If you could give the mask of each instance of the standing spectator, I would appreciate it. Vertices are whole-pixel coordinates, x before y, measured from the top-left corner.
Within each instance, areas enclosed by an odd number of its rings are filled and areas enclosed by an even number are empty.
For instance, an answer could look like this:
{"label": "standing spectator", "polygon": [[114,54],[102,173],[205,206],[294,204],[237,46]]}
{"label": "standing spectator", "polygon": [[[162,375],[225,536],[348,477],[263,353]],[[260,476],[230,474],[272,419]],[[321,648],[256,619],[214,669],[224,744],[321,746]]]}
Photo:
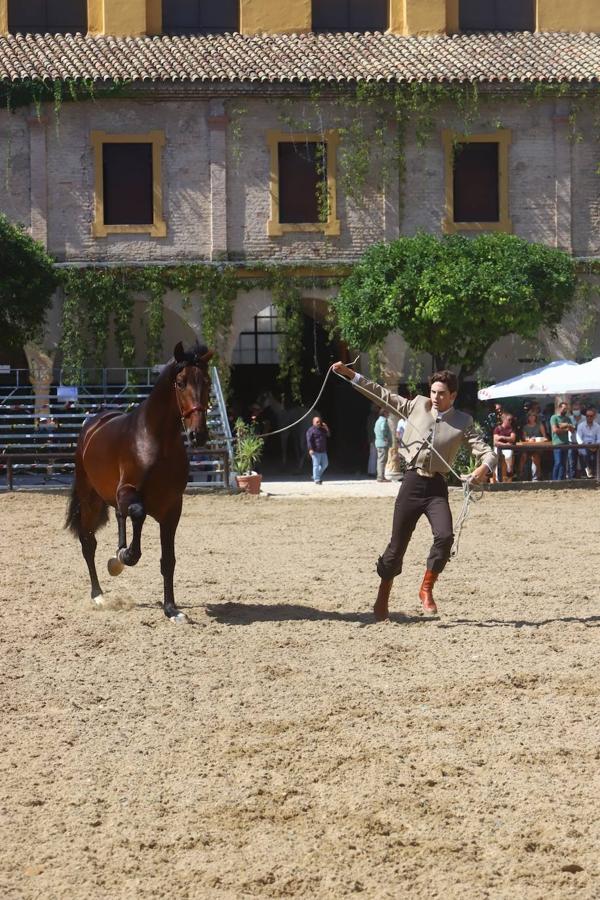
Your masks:
{"label": "standing spectator", "polygon": [[571,410],[570,417],[575,430],[569,433],[569,440],[572,446],[570,447],[567,460],[567,478],[571,479],[576,478],[579,473],[580,465],[579,455],[577,447],[577,429],[579,425],[584,419],[581,404],[578,398],[573,398],[571,405]]}
{"label": "standing spectator", "polygon": [[306,438],[308,451],[312,461],[314,483],[321,485],[323,475],[328,466],[327,442],[330,435],[330,429],[320,416],[317,415],[313,417],[311,428],[306,431]]}
{"label": "standing spectator", "polygon": [[387,418],[388,414],[386,408],[381,408],[374,427],[375,445],[377,453],[377,482],[389,482],[389,479],[385,478],[385,471],[389,448],[392,443],[392,436]]}
{"label": "standing spectator", "polygon": [[502,416],[504,412],[502,404],[496,401],[491,407],[490,410],[483,420],[483,428],[487,443],[492,445],[493,439],[494,429],[501,424]]}
{"label": "standing spectator", "polygon": [[370,476],[376,476],[377,470],[377,453],[375,445],[374,432],[375,423],[378,417],[379,409],[376,405],[372,404],[368,415],[366,424],[367,436],[367,440],[369,448],[369,454],[367,468],[367,474]]}
{"label": "standing spectator", "polygon": [[516,432],[513,417],[509,412],[502,412],[501,424],[494,427],[493,436],[494,447],[498,454],[497,477],[500,476],[497,480],[512,482],[514,461],[514,446],[516,442]]}
{"label": "standing spectator", "polygon": [[[532,406],[527,417],[527,421],[522,430],[523,434],[523,440],[528,443],[546,440],[547,436],[544,424],[539,421],[539,416]],[[526,457],[530,457],[531,461],[531,465],[532,481],[539,481],[541,472],[541,453],[528,452],[522,454],[523,462],[526,462]],[[524,466],[520,468],[522,473]]]}
{"label": "standing spectator", "polygon": [[585,418],[578,424],[576,436],[580,448],[579,453],[587,478],[593,477],[593,471],[592,466],[596,464],[598,450],[589,448],[585,445],[596,444],[600,444],[600,424],[596,418],[596,411],[594,407],[587,407],[585,414]]}
{"label": "standing spectator", "polygon": [[552,474],[552,480],[564,480],[565,478],[570,441],[569,435],[574,430],[574,426],[568,413],[568,406],[567,402],[563,401],[558,404],[558,411],[550,418],[551,431],[553,448],[554,462]]}

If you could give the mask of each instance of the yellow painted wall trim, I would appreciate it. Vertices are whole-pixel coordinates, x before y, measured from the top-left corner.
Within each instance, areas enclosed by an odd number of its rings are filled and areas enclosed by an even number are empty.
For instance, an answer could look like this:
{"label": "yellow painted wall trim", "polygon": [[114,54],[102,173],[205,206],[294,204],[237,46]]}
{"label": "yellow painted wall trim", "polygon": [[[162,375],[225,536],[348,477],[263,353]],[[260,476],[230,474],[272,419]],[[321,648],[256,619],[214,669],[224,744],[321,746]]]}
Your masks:
{"label": "yellow painted wall trim", "polygon": [[264,33],[270,34],[283,33],[303,33],[311,31],[311,0],[240,0],[240,30],[242,34],[250,35]]}
{"label": "yellow painted wall trim", "polygon": [[[453,233],[467,231],[490,232],[494,231],[508,233],[513,232],[509,212],[509,148],[512,138],[511,131],[507,129],[499,129],[489,134],[464,135],[448,130],[442,130],[442,140],[444,152],[445,182],[445,215],[442,225],[444,233]],[[453,186],[454,176],[454,148],[456,144],[478,142],[499,143],[498,166],[499,220],[495,222],[454,222],[454,191]]]}
{"label": "yellow painted wall trim", "polygon": [[[143,134],[111,134],[100,131],[91,131],[91,141],[94,157],[94,220],[92,224],[92,233],[94,237],[105,237],[111,234],[148,234],[154,237],[165,237],[167,232],[166,223],[163,218],[162,169],[162,149],[165,143],[165,136],[163,131],[154,131]],[[105,225],[104,220],[103,148],[103,143],[152,143],[153,209],[153,223],[141,225]]]}
{"label": "yellow painted wall trim", "polygon": [[446,0],[404,0],[405,6],[405,35],[413,35],[442,34],[446,32]]}
{"label": "yellow painted wall trim", "polygon": [[147,19],[146,6],[147,0],[88,0],[88,29],[90,34],[107,34],[117,36],[136,36],[145,34],[147,29]]}
{"label": "yellow painted wall trim", "polygon": [[[267,141],[270,151],[270,202],[271,214],[267,224],[267,234],[271,237],[281,236],[286,233],[319,232],[329,236],[340,236],[340,222],[337,216],[337,151],[339,144],[339,133],[334,130],[328,130],[322,133],[289,133],[269,130],[267,134]],[[284,142],[304,143],[308,142],[324,142],[327,146],[327,170],[328,216],[327,221],[315,223],[281,223],[279,217],[279,165],[278,144]]]}
{"label": "yellow painted wall trim", "polygon": [[393,34],[404,35],[405,8],[405,0],[389,0],[388,9],[388,32]]}
{"label": "yellow painted wall trim", "polygon": [[537,0],[537,30],[541,32],[589,32],[600,33],[600,3],[596,0]]}
{"label": "yellow painted wall trim", "polygon": [[147,0],[146,13],[146,33],[150,35],[157,35],[162,33],[162,0]]}
{"label": "yellow painted wall trim", "polygon": [[446,30],[447,34],[455,34],[460,32],[459,24],[459,0],[446,0]]}

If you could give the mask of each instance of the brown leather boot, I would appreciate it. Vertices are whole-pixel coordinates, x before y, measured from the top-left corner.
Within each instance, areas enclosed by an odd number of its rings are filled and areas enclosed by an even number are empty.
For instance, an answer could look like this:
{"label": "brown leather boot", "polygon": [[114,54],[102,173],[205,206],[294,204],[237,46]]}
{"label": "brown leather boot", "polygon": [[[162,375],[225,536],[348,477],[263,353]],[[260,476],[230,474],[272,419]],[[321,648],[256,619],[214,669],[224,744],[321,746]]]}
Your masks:
{"label": "brown leather boot", "polygon": [[374,607],[374,613],[376,621],[383,621],[389,618],[389,611],[388,606],[391,590],[393,583],[393,579],[381,579],[377,597]]}
{"label": "brown leather boot", "polygon": [[433,587],[438,577],[439,574],[427,569],[423,581],[419,591],[419,598],[425,612],[432,614],[437,614],[437,608],[432,593]]}

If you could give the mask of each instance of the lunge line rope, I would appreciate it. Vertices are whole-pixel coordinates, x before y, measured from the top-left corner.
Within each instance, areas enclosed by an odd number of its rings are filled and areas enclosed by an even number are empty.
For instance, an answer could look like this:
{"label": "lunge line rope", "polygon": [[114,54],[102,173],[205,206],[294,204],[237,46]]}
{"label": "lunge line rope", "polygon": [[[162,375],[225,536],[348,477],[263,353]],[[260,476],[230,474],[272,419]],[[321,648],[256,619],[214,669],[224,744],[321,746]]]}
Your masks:
{"label": "lunge line rope", "polygon": [[[444,465],[463,485],[463,501],[461,509],[456,521],[454,541],[451,556],[455,557],[458,553],[460,537],[464,523],[468,515],[471,502],[483,498],[483,491],[481,485],[475,485],[468,479],[458,473],[441,455],[434,447],[429,437],[425,436],[411,423],[417,434],[430,449],[442,461]],[[291,429],[305,419],[315,408],[324,391],[327,381],[333,369],[333,364],[328,369],[319,393],[311,406],[300,418],[286,426],[261,436],[264,439]],[[409,418],[402,414],[396,409],[363,386],[361,386],[361,392],[370,396],[380,407],[385,406],[395,414],[406,420]],[[350,367],[355,365],[359,358],[358,355],[353,362],[346,364]],[[347,378],[335,372],[343,381],[348,382]]]}

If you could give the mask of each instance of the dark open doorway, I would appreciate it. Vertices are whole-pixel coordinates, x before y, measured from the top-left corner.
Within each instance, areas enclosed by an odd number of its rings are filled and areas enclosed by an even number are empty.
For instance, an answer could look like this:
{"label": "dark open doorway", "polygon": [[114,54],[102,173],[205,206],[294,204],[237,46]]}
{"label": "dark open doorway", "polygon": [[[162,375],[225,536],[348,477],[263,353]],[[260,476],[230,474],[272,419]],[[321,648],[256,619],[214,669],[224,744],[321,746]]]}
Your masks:
{"label": "dark open doorway", "polygon": [[[238,351],[234,358],[238,360],[232,367],[230,402],[232,414],[249,419],[256,410],[251,407],[268,392],[290,412],[294,409],[298,417],[311,406],[319,392],[330,364],[347,355],[345,348],[336,341],[330,341],[326,330],[321,323],[325,306],[323,302],[306,301],[306,306],[314,316],[304,313],[301,366],[302,374],[301,387],[303,410],[291,397],[290,385],[279,380],[279,368],[276,362],[258,362],[257,359],[270,359],[269,352],[255,353],[251,362],[252,330],[243,333],[239,340],[245,348],[243,354]],[[366,475],[369,449],[367,423],[370,407],[369,402],[337,377],[332,374],[316,409],[329,426],[332,433],[329,449],[331,476]],[[310,477],[307,459],[300,467],[290,444],[286,460],[283,464],[280,438],[266,439],[262,469],[267,476],[298,475]],[[262,414],[264,428],[272,430],[282,423],[271,410],[267,409]],[[254,327],[254,347],[261,340],[263,347],[271,343],[261,335],[264,324],[259,320]],[[310,425],[314,411],[294,430],[299,443]],[[239,362],[242,357],[248,362]]]}

